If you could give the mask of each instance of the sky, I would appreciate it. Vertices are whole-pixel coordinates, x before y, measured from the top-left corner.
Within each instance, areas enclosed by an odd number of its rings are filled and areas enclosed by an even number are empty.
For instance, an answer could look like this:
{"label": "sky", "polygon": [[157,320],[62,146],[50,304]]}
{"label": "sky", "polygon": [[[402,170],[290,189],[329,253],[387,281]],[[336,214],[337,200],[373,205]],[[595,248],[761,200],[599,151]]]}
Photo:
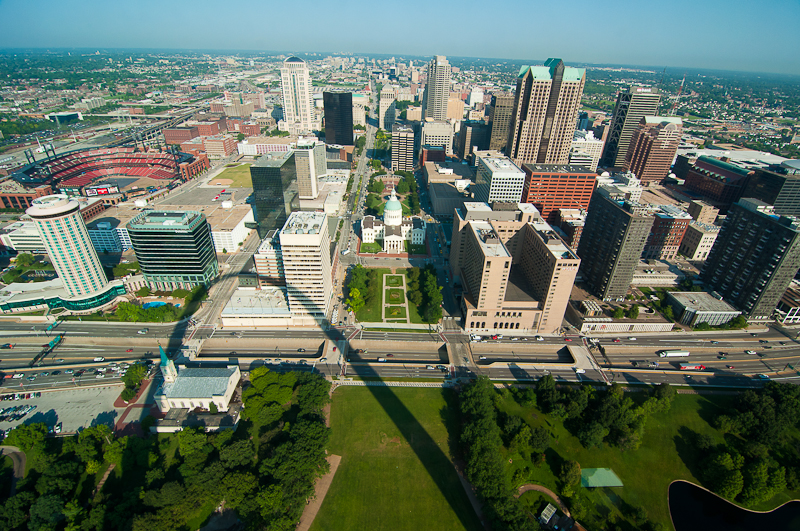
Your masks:
{"label": "sky", "polygon": [[343,0],[288,2],[245,0],[0,0],[0,48],[134,48],[366,53],[404,55],[439,55],[517,59],[563,58],[564,62],[698,68],[800,74],[800,0],[674,0],[663,2],[620,0],[504,0],[445,2],[410,0],[391,2]]}

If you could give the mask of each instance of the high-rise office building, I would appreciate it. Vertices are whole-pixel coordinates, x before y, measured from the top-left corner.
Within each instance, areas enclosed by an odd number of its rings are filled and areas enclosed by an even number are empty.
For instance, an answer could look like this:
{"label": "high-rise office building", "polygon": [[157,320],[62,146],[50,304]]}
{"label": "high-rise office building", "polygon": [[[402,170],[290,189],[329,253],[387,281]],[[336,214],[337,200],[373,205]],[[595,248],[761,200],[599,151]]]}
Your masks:
{"label": "high-rise office building", "polygon": [[253,257],[256,271],[260,285],[275,286],[281,286],[285,285],[285,279],[283,269],[282,251],[280,245],[279,230],[271,230],[262,241]]}
{"label": "high-rise office building", "polygon": [[585,69],[566,67],[562,60],[550,58],[546,61],[544,66],[523,66],[518,75],[514,106],[506,149],[506,153],[515,163],[560,164],[568,163],[570,149],[576,126],[576,122],[586,76]]}
{"label": "high-rise office building", "polygon": [[384,85],[379,95],[379,111],[378,115],[379,119],[379,128],[387,130],[390,129],[396,118],[396,107],[397,91],[398,87],[393,85]]}
{"label": "high-rise office building", "polygon": [[448,122],[433,121],[429,120],[423,123],[421,135],[421,147],[429,146],[434,147],[442,147],[447,157],[453,156],[453,145],[454,133],[453,126]]}
{"label": "high-rise office building", "polygon": [[800,175],[794,174],[781,174],[758,167],[750,178],[742,193],[742,197],[754,198],[774,206],[775,214],[779,215],[800,217]]}
{"label": "high-rise office building", "polygon": [[132,219],[126,227],[137,259],[146,282],[151,289],[169,291],[176,289],[191,289],[199,285],[207,285],[217,276],[219,269],[209,223],[202,213],[194,211],[145,211]]}
{"label": "high-rise office building", "polygon": [[318,181],[319,178],[327,173],[326,151],[325,144],[318,142],[298,141],[294,149],[295,168],[297,180],[298,195],[300,199],[315,199],[319,196]]}
{"label": "high-rise office building", "polygon": [[514,94],[502,93],[492,95],[489,119],[491,130],[489,145],[490,150],[503,151],[506,147],[511,119],[514,106]]}
{"label": "high-rise office building", "polygon": [[299,209],[299,195],[295,157],[294,151],[265,154],[250,166],[251,179],[253,188],[255,215],[259,236],[262,240],[272,230],[280,230],[284,225],[290,214]]}
{"label": "high-rise office building", "polygon": [[731,205],[742,197],[745,190],[754,171],[741,165],[737,165],[730,161],[724,161],[711,157],[701,156],[686,170],[685,187],[689,190],[703,197],[706,202],[719,209],[719,214],[726,214]]}
{"label": "high-rise office building", "polygon": [[507,157],[486,157],[478,156],[476,182],[474,186],[476,200],[487,203],[520,203],[525,183],[525,173]]}
{"label": "high-rise office building", "polygon": [[580,261],[576,256],[541,218],[533,206],[526,204],[490,206],[484,203],[466,202],[463,207],[455,210],[450,262],[453,275],[460,280],[463,290],[461,301],[464,329],[470,332],[490,332],[518,330],[527,332],[554,333],[560,328]]}
{"label": "high-rise office building", "polygon": [[327,216],[324,212],[294,212],[289,217],[279,235],[284,273],[290,310],[294,318],[310,317],[318,322],[325,319],[332,296],[332,279],[330,253],[330,238],[328,229]]}
{"label": "high-rise office building", "polygon": [[623,300],[627,293],[651,230],[653,219],[645,207],[637,203],[624,200],[624,194],[613,187],[601,186],[594,192],[581,236],[577,253],[581,260],[581,271],[584,280],[594,294],[604,300]]}
{"label": "high-rise office building", "polygon": [[284,129],[296,135],[311,132],[313,124],[311,89],[311,81],[306,63],[301,59],[293,56],[285,60],[281,69],[281,84],[283,108],[283,115]]}
{"label": "high-rise office building", "polygon": [[604,143],[603,141],[594,137],[593,131],[580,130],[576,130],[571,145],[571,149],[569,159],[570,164],[582,165],[586,167],[592,172],[596,171],[602,154]]}
{"label": "high-rise office building", "polygon": [[709,225],[713,225],[715,222],[719,213],[719,209],[703,201],[695,200],[690,202],[687,209],[687,213],[697,222]]}
{"label": "high-rise office building", "polygon": [[467,159],[475,150],[484,150],[488,149],[489,137],[489,126],[481,121],[466,120],[461,122],[461,126],[457,140],[457,148],[456,153],[459,158],[463,160]]}
{"label": "high-rise office building", "polygon": [[392,146],[391,150],[392,160],[392,171],[408,171],[413,172],[414,168],[414,155],[415,135],[413,127],[395,123],[392,128]]}
{"label": "high-rise office building", "polygon": [[450,95],[451,67],[445,56],[436,55],[427,65],[427,83],[423,98],[423,119],[428,118],[439,121],[444,121],[447,117],[447,112],[448,100]]}
{"label": "high-rise office building", "polygon": [[353,135],[353,128],[354,124],[353,115],[354,108],[353,103],[352,93],[346,92],[323,92],[323,102],[325,126],[325,140],[327,144],[350,145],[354,144]]}
{"label": "high-rise office building", "polygon": [[79,202],[64,195],[50,195],[34,199],[30,208],[25,211],[32,219],[39,232],[46,251],[61,281],[69,296],[78,297],[101,291],[108,285],[108,281],[93,245],[81,214]]}
{"label": "high-rise office building", "polygon": [[588,209],[596,183],[596,174],[585,167],[572,165],[551,165],[523,164],[522,167],[525,177],[521,202],[533,204],[549,223],[557,223],[559,209]]}
{"label": "high-rise office building", "polygon": [[658,107],[660,100],[660,93],[658,89],[647,87],[629,87],[626,91],[622,91],[617,94],[617,98],[601,161],[604,167],[621,169],[623,167],[632,135],[644,116],[654,116],[658,114]]}
{"label": "high-rise office building", "polygon": [[680,118],[671,117],[647,116],[642,118],[639,127],[634,130],[626,156],[624,165],[624,169],[633,173],[644,183],[661,181],[667,177],[679,146],[682,133],[682,122]]}
{"label": "high-rise office building", "polygon": [[774,215],[774,207],[756,199],[743,198],[731,207],[701,273],[701,279],[710,289],[715,291],[752,319],[770,319],[778,303],[800,267],[800,226],[795,218]]}

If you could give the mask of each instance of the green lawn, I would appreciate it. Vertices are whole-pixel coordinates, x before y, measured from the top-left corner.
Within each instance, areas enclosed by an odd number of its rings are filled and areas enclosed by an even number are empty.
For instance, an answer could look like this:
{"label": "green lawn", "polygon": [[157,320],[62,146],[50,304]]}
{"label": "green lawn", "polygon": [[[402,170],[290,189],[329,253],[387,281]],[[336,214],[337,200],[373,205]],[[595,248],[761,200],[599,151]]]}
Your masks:
{"label": "green lawn", "polygon": [[[641,506],[646,508],[650,521],[663,524],[665,529],[671,529],[667,495],[669,483],[679,478],[700,484],[697,476],[702,468],[688,436],[688,430],[711,435],[719,442],[723,441],[722,434],[710,426],[706,420],[720,414],[731,397],[678,395],[669,413],[656,415],[648,419],[642,446],[638,450],[625,452],[609,447],[587,450],[564,427],[562,422],[555,420],[533,408],[523,408],[509,397],[500,402],[499,408],[508,413],[520,415],[533,427],[544,426],[550,430],[552,437],[551,448],[546,452],[547,464],[537,467],[517,454],[507,454],[513,461],[508,474],[527,466],[532,470],[530,480],[559,492],[561,487],[553,471],[558,472],[562,460],[577,460],[583,468],[607,467],[614,470],[625,486],[620,488],[580,489],[589,501],[589,513],[581,522],[588,529],[605,529],[608,523],[605,515],[609,512],[621,515],[620,507],[627,503],[635,507]],[[767,504],[770,509],[789,499],[785,492]]]}
{"label": "green lawn", "polygon": [[407,305],[409,312],[409,318],[411,323],[416,324],[426,324],[419,312],[418,306],[409,301]]}
{"label": "green lawn", "polygon": [[388,298],[387,303],[392,304],[401,304],[405,301],[405,297],[402,289],[391,289],[387,290]]}
{"label": "green lawn", "polygon": [[400,287],[403,281],[402,280],[401,275],[387,275],[384,279],[385,285],[391,287]]}
{"label": "green lawn", "polygon": [[425,245],[416,244],[412,244],[408,241],[404,242],[406,252],[412,255],[427,255],[427,249]]}
{"label": "green lawn", "polygon": [[[372,301],[368,302],[362,309],[357,312],[356,316],[359,322],[383,322],[383,285],[381,285],[378,292]],[[386,268],[379,268],[378,271],[382,276],[390,272],[390,270]]]}
{"label": "green lawn", "polygon": [[331,413],[331,432],[330,453],[342,456],[342,461],[312,527],[312,531],[367,530],[417,531],[424,530],[481,530],[481,526],[470,505],[453,467],[451,451],[458,440],[455,397],[450,390],[406,388],[369,388],[339,388],[334,395]]}
{"label": "green lawn", "polygon": [[401,319],[406,317],[406,310],[404,306],[388,306],[385,310],[385,319]]}
{"label": "green lawn", "polygon": [[380,243],[374,242],[376,243],[361,243],[360,252],[365,253],[377,253],[382,251],[382,247]]}
{"label": "green lawn", "polygon": [[252,184],[250,174],[250,164],[243,164],[232,168],[228,168],[214,178],[209,181],[209,184],[213,185],[216,183],[215,179],[229,179],[233,181],[229,186],[232,188],[252,188]]}

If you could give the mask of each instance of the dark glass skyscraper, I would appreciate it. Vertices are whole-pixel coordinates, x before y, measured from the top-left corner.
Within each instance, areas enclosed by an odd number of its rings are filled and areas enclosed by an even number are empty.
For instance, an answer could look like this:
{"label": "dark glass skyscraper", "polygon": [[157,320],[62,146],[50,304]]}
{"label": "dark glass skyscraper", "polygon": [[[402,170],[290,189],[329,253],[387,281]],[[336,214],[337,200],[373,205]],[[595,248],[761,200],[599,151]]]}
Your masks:
{"label": "dark glass skyscraper", "polygon": [[259,237],[263,239],[272,230],[281,230],[292,211],[299,211],[299,195],[294,152],[265,154],[250,166],[250,170],[254,197],[255,217],[258,227]]}
{"label": "dark glass skyscraper", "polygon": [[774,207],[756,199],[744,198],[731,207],[701,273],[701,279],[709,289],[716,291],[727,301],[752,319],[769,319],[787,288],[800,267],[800,226],[795,218],[774,215]]}
{"label": "dark glass skyscraper", "polygon": [[353,112],[352,93],[327,92],[323,92],[323,97],[326,143],[330,144],[347,145],[353,145]]}
{"label": "dark glass skyscraper", "polygon": [[135,253],[145,279],[151,288],[160,290],[189,289],[201,284],[207,284],[218,275],[218,264],[209,223],[202,213],[194,211],[149,211],[134,217],[126,226]]}

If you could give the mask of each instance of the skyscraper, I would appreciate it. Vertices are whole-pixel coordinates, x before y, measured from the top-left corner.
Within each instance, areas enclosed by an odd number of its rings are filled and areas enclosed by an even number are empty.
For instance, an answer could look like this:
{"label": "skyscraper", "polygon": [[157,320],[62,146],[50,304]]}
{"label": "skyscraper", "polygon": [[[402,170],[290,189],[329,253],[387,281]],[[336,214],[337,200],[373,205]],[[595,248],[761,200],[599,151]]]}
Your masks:
{"label": "skyscraper", "polygon": [[623,300],[629,289],[636,268],[650,233],[653,221],[646,208],[640,204],[624,200],[624,194],[613,187],[600,186],[593,194],[579,244],[577,253],[581,260],[581,270],[583,278],[594,294],[604,300]]}
{"label": "skyscraper", "polygon": [[354,123],[353,116],[353,102],[352,93],[346,92],[323,92],[323,101],[325,125],[325,140],[327,144],[349,145],[353,145],[353,127]]}
{"label": "skyscraper", "polygon": [[701,273],[701,278],[708,287],[721,295],[730,303],[753,319],[767,319],[771,317],[779,301],[800,267],[800,226],[795,218],[774,215],[774,206],[752,198],[743,198],[731,207]]}
{"label": "skyscraper", "polygon": [[68,294],[72,297],[78,297],[103,290],[109,283],[94,248],[80,212],[79,202],[64,195],[49,195],[32,200],[32,206],[25,212],[32,218],[38,229],[46,250],[55,269]]}
{"label": "skyscraper", "polygon": [[263,239],[272,230],[280,230],[284,225],[290,214],[294,211],[299,210],[299,195],[295,157],[294,152],[279,152],[264,155],[250,166],[251,179],[253,187],[255,217],[258,227],[259,237]]}
{"label": "skyscraper", "polygon": [[634,173],[643,183],[654,182],[659,182],[667,177],[679,145],[682,132],[682,122],[680,118],[671,117],[647,116],[642,118],[638,128],[634,130],[624,163],[624,170]]}
{"label": "skyscraper", "polygon": [[398,87],[391,85],[384,85],[379,95],[379,111],[378,115],[379,119],[379,128],[384,129],[390,129],[395,120],[396,109],[397,89]]}
{"label": "skyscraper", "polygon": [[281,72],[281,84],[283,108],[283,116],[284,128],[292,134],[300,134],[310,132],[312,128],[313,115],[312,113],[311,82],[307,65],[302,59],[293,56],[285,60]]}
{"label": "skyscraper", "polygon": [[588,209],[596,183],[596,174],[585,167],[570,165],[549,165],[523,164],[522,169],[525,174],[525,178],[521,202],[534,204],[544,219],[551,223],[558,223],[559,209],[575,209],[584,210]]}
{"label": "skyscraper", "polygon": [[423,118],[431,118],[438,121],[444,121],[447,117],[447,110],[448,100],[450,93],[451,71],[451,67],[445,56],[436,55],[427,65],[427,83],[423,98]]}
{"label": "skyscraper", "polygon": [[217,276],[219,269],[209,223],[202,213],[194,211],[147,211],[136,216],[128,223],[127,228],[132,245],[146,282],[151,289],[158,290],[191,289],[199,285],[207,285]]}
{"label": "skyscraper", "polygon": [[519,72],[506,150],[506,155],[519,165],[526,163],[551,164],[566,164],[569,160],[570,149],[576,127],[578,111],[585,81],[585,69],[566,67],[561,59],[550,58],[546,61],[544,66],[523,66]]}
{"label": "skyscraper", "polygon": [[601,160],[603,166],[609,168],[622,168],[624,163],[632,135],[644,116],[654,116],[658,114],[658,107],[660,100],[659,89],[647,87],[629,87],[626,91],[618,93],[609,131]]}
{"label": "skyscraper", "polygon": [[297,179],[298,194],[300,199],[316,199],[319,194],[318,185],[318,178],[327,173],[327,168],[325,144],[321,143],[304,141],[299,141],[294,149],[295,167]]}
{"label": "skyscraper", "polygon": [[392,171],[414,171],[414,153],[415,135],[413,127],[395,123],[392,128],[392,146],[391,150],[392,160]]}
{"label": "skyscraper", "polygon": [[489,145],[490,150],[503,151],[506,147],[508,138],[509,130],[514,104],[514,95],[505,93],[492,95],[489,119],[491,126],[491,133]]}
{"label": "skyscraper", "polygon": [[488,149],[489,137],[489,126],[482,121],[472,120],[465,120],[461,122],[461,127],[457,139],[457,155],[460,159],[465,160],[472,154],[474,150],[482,151]]}
{"label": "skyscraper", "polygon": [[330,239],[326,214],[322,212],[294,212],[289,217],[279,235],[284,273],[290,310],[295,318],[309,317],[317,321],[325,319],[332,294],[330,251]]}

